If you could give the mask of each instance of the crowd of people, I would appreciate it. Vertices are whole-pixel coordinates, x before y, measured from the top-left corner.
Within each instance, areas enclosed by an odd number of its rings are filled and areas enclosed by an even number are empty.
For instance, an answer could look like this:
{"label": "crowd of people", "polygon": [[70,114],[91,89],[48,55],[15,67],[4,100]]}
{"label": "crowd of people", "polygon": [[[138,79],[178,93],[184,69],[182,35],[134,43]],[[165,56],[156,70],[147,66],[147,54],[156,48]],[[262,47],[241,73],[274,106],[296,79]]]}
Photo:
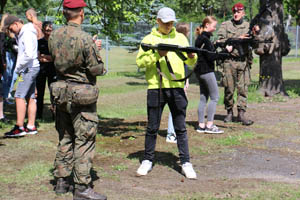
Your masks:
{"label": "crowd of people", "polygon": [[[40,22],[34,9],[26,10],[27,25],[18,17],[7,14],[2,16],[0,38],[0,64],[1,68],[0,101],[0,122],[8,122],[3,113],[3,104],[10,104],[12,100],[14,85],[18,76],[18,83],[14,96],[17,117],[16,124],[11,131],[5,133],[5,137],[18,137],[30,134],[37,134],[35,119],[43,117],[44,95],[47,80],[51,95],[51,110],[56,114],[55,126],[59,136],[59,142],[54,164],[54,176],[56,180],[55,193],[60,194],[70,192],[71,182],[75,183],[74,200],[84,199],[104,200],[108,198],[94,191],[91,185],[91,169],[94,152],[98,121],[97,108],[97,100],[99,91],[96,85],[97,76],[106,74],[100,54],[101,42],[94,39],[80,28],[84,18],[84,8],[88,5],[82,0],[63,0],[63,14],[67,21],[66,25],[53,32],[52,23],[48,21]],[[218,52],[210,39],[216,29],[217,21],[213,16],[206,16],[196,31],[195,47],[205,50],[201,53],[183,53],[180,57],[177,52],[165,50],[146,50],[140,48],[136,58],[137,67],[146,68],[146,80],[148,84],[147,95],[147,114],[148,120],[145,138],[145,151],[141,164],[137,170],[137,176],[145,176],[152,170],[155,154],[156,140],[164,107],[168,105],[170,112],[167,142],[177,143],[182,172],[188,179],[196,179],[197,175],[190,160],[187,132],[185,120],[188,101],[186,94],[189,83],[186,74],[188,66],[195,66],[194,71],[199,81],[200,91],[200,101],[198,111],[198,125],[195,130],[200,133],[218,134],[223,133],[214,123],[214,117],[219,96],[218,87],[215,72],[215,60],[223,59],[223,84],[225,88],[225,107],[228,113],[223,122],[232,122],[234,101],[233,96],[236,86],[238,91],[238,121],[245,125],[250,125],[254,122],[244,117],[247,105],[247,86],[249,82],[249,66],[251,62],[251,51],[241,58],[231,45]],[[189,47],[187,36],[190,30],[189,24],[177,23],[176,29],[173,24],[177,22],[175,12],[171,8],[165,7],[159,10],[157,14],[157,25],[141,42],[154,45],[161,43]],[[233,19],[222,24],[218,34],[220,42],[230,38],[248,38],[249,23],[243,20],[245,13],[243,4],[238,3],[233,6]],[[27,111],[28,123],[24,123]],[[174,81],[174,77],[178,79],[186,81]],[[205,113],[208,114],[205,122]]]}
{"label": "crowd of people", "polygon": [[[1,38],[1,77],[0,118],[1,122],[6,123],[9,121],[3,114],[4,105],[16,103],[16,111],[17,117],[15,125],[10,132],[5,133],[5,137],[18,137],[26,135],[33,135],[38,133],[36,126],[36,118],[42,119],[43,115],[45,85],[48,78],[48,86],[56,79],[54,64],[48,50],[48,39],[52,30],[52,23],[49,21],[42,22],[38,20],[36,12],[32,7],[25,12],[28,23],[26,24],[18,17],[8,14],[3,14],[1,21],[1,30],[0,34]],[[14,86],[18,78],[18,83],[14,95],[13,94]],[[25,118],[27,112],[28,120],[25,125]]]}

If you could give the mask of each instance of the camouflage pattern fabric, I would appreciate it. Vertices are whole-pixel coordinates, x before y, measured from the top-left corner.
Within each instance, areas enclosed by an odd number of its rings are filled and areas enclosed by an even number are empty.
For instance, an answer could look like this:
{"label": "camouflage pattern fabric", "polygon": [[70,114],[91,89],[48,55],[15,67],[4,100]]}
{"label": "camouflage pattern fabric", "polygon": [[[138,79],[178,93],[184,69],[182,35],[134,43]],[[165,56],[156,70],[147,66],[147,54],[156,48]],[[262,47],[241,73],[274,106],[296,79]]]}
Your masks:
{"label": "camouflage pattern fabric", "polygon": [[72,109],[72,113],[70,114],[59,109],[56,110],[56,128],[59,134],[59,141],[58,148],[54,164],[55,168],[54,172],[54,176],[58,178],[61,177],[66,177],[70,176],[73,171],[74,173],[74,182],[77,184],[83,184],[88,185],[91,181],[90,171],[92,166],[92,160],[94,156],[95,144],[97,129],[98,121],[98,117],[96,111],[96,104],[93,105],[76,109]]}
{"label": "camouflage pattern fabric", "polygon": [[[70,176],[73,171],[74,176],[74,183],[88,185],[91,181],[90,171],[92,166],[92,161],[94,154],[96,134],[97,132],[98,117],[96,111],[96,103],[89,105],[77,105],[73,107],[67,112],[58,106],[56,112],[56,128],[59,134],[59,142],[54,165],[54,176],[58,178]],[[84,32],[78,24],[68,22],[67,25],[56,30],[52,33],[49,39],[49,50],[54,60],[58,81],[75,82],[84,86],[87,84],[96,85],[96,75],[103,75],[104,69],[99,52],[90,35]]]}
{"label": "camouflage pattern fabric", "polygon": [[85,32],[81,29],[80,25],[73,23],[69,22],[67,26],[62,27],[54,31],[50,36],[48,44],[50,53],[53,57],[57,75],[57,80],[68,80],[76,82],[89,83],[96,84],[96,76],[104,74],[104,66],[99,52],[92,38],[89,34]]}
{"label": "camouflage pattern fabric", "polygon": [[[225,60],[223,64],[223,78],[222,83],[224,86],[224,102],[226,111],[234,107],[234,96],[235,88],[237,88],[237,105],[238,109],[241,109],[246,111],[247,105],[248,86],[250,82],[250,77],[249,70],[252,60],[247,58],[252,57],[248,47],[246,44],[243,48],[244,52],[247,52],[247,56],[244,58],[239,57],[238,51],[235,49],[233,50],[232,55],[236,56],[237,60]],[[242,35],[247,33],[249,29],[249,23],[244,21],[240,24],[233,23],[233,19],[222,23],[220,28],[218,32],[218,36],[219,40],[224,41],[229,38],[238,38]]]}

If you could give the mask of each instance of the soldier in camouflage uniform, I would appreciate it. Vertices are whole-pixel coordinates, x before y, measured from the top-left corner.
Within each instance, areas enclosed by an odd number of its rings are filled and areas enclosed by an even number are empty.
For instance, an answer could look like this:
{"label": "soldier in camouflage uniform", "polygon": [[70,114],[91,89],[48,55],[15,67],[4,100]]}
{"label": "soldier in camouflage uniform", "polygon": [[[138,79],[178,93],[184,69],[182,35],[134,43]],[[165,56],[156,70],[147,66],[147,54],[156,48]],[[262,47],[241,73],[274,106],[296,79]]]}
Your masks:
{"label": "soldier in camouflage uniform", "polygon": [[[58,82],[51,86],[54,98],[58,96],[54,92],[57,88],[57,84],[66,85],[61,91],[59,98],[68,100],[67,104],[56,104],[56,128],[59,134],[59,143],[54,165],[55,165],[54,174],[57,181],[55,189],[56,193],[60,194],[68,192],[70,187],[70,175],[73,174],[73,178],[75,185],[73,200],[103,200],[108,199],[104,196],[93,191],[91,187],[91,173],[92,161],[94,154],[98,120],[96,106],[96,102],[86,105],[80,103],[75,105],[73,103],[77,97],[65,91],[73,87],[82,88],[82,93],[77,94],[79,98],[93,98],[85,95],[91,91],[83,88],[96,88],[96,76],[104,74],[104,70],[99,51],[91,36],[82,30],[80,26],[84,18],[84,12],[83,8],[87,4],[82,0],[64,0],[63,5],[63,13],[68,22],[67,25],[55,30],[51,35],[49,39],[49,50],[54,60]],[[67,105],[65,109],[63,105]]]}
{"label": "soldier in camouflage uniform", "polygon": [[[225,108],[227,111],[227,115],[224,120],[224,122],[231,122],[233,117],[234,97],[234,92],[237,87],[237,98],[238,120],[240,122],[244,125],[249,125],[253,124],[253,121],[246,118],[244,114],[246,111],[247,105],[248,85],[250,81],[250,76],[249,71],[252,60],[252,53],[249,49],[247,45],[242,46],[246,56],[241,57],[236,49],[232,52],[233,58],[225,60],[223,64],[224,68],[223,78],[224,92],[224,100]],[[243,4],[237,3],[232,7],[233,15],[233,19],[222,23],[218,33],[219,40],[222,42],[229,38],[247,38],[247,33],[249,29],[249,23],[243,20],[245,13]]]}

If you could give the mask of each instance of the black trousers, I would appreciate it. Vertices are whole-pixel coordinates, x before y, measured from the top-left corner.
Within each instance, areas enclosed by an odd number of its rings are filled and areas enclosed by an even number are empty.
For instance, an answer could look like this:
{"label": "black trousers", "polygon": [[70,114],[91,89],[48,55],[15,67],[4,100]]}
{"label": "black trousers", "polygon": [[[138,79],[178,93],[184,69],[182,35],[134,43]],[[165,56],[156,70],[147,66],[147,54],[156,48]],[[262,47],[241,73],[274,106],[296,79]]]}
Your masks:
{"label": "black trousers", "polygon": [[[41,69],[36,79],[37,97],[37,117],[38,119],[42,119],[43,115],[44,98],[46,83],[47,78],[48,80],[48,89],[52,82],[56,81],[56,73],[54,67],[52,68],[51,66],[51,68],[47,65],[43,66],[45,65],[41,64]],[[51,101],[51,97],[50,95],[50,99]]]}
{"label": "black trousers", "polygon": [[177,136],[177,145],[179,152],[179,156],[181,164],[190,161],[187,134],[185,122],[187,104],[188,102],[183,88],[169,88],[167,89],[162,89],[161,95],[159,89],[149,89],[147,92],[147,107],[148,123],[145,140],[145,149],[144,160],[148,160],[153,161],[154,159],[156,141],[161,119],[161,115],[165,105],[168,104],[170,110],[173,118],[173,122],[175,131]]}

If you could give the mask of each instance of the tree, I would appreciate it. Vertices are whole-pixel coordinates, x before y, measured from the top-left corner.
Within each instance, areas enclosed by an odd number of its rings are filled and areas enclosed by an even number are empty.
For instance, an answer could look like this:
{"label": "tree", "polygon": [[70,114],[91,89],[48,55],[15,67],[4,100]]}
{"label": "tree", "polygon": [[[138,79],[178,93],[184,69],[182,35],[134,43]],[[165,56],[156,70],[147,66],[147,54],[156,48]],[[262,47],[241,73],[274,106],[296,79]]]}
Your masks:
{"label": "tree", "polygon": [[286,95],[282,74],[282,56],[287,55],[290,49],[288,40],[287,36],[284,32],[283,17],[283,7],[282,0],[260,0],[260,9],[269,1],[270,5],[271,14],[268,12],[264,12],[263,18],[271,23],[267,25],[262,23],[261,26],[261,35],[260,33],[262,39],[268,39],[271,37],[273,41],[273,45],[260,44],[260,50],[255,52],[260,55],[260,76],[259,81],[260,91],[262,91],[265,96],[272,96],[276,94],[281,94]]}
{"label": "tree", "polygon": [[39,15],[39,16],[43,16],[46,14],[50,4],[51,3],[50,0],[25,0],[21,1],[15,0],[0,0],[0,6],[1,6],[0,10],[0,14],[7,13],[8,13],[19,16],[25,16],[25,11],[29,8],[34,8],[38,11]]}
{"label": "tree", "polygon": [[110,36],[112,40],[118,41],[120,39],[120,35],[118,31],[122,23],[126,22],[132,25],[138,21],[144,20],[151,21],[151,9],[153,5],[154,0],[86,0],[88,10],[87,15],[89,17],[91,24],[99,25],[99,31],[104,34]]}
{"label": "tree", "polygon": [[297,24],[300,25],[300,0],[284,0],[285,6],[287,10],[291,16],[296,17]]}

